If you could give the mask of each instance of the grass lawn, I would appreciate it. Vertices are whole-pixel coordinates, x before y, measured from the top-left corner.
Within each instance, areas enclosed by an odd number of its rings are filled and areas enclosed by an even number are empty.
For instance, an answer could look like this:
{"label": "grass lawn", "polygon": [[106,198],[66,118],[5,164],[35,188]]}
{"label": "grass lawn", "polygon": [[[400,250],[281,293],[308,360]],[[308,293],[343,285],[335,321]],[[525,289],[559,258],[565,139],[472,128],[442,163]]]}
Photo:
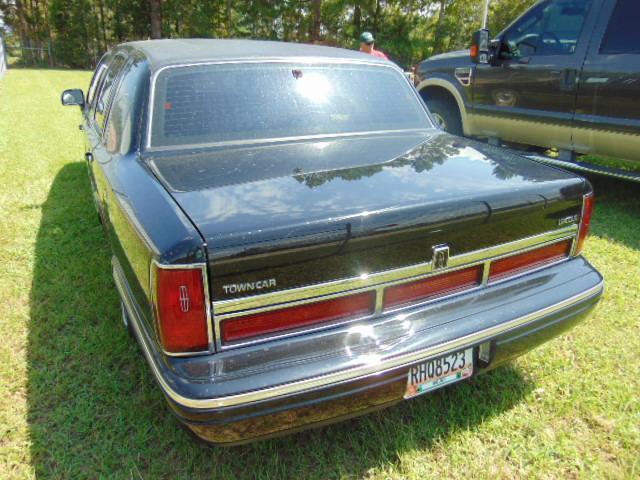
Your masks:
{"label": "grass lawn", "polygon": [[60,107],[60,92],[65,88],[88,86],[88,72],[13,69],[0,80],[0,443],[0,478],[284,478],[503,478],[526,477],[559,478],[639,478],[640,470],[640,186],[597,180],[597,207],[586,255],[606,277],[608,291],[593,315],[576,329],[473,383],[461,384],[372,415],[317,430],[237,448],[210,448],[195,442],[173,419],[143,357],[120,323],[118,298],[111,278],[109,249],[96,218],[82,156],[83,146],[78,109]]}

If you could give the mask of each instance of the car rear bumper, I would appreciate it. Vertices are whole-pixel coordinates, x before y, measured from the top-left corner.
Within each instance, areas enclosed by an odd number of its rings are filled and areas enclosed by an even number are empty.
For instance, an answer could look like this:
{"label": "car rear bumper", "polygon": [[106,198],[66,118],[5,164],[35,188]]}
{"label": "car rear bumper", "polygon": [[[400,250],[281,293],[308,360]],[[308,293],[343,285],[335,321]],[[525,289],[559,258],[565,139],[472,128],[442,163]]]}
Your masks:
{"label": "car rear bumper", "polygon": [[[584,258],[579,257],[544,269],[474,291],[454,296],[397,313],[383,315],[365,325],[353,325],[206,356],[186,358],[167,358],[159,352],[145,324],[140,321],[126,285],[115,268],[115,277],[142,349],[173,411],[195,434],[207,441],[222,444],[235,444],[342,420],[393,404],[403,399],[409,368],[419,362],[473,346],[477,374],[481,373],[523,353],[561,333],[585,317],[600,299],[604,286],[602,277]],[[477,357],[482,345],[482,359]]]}

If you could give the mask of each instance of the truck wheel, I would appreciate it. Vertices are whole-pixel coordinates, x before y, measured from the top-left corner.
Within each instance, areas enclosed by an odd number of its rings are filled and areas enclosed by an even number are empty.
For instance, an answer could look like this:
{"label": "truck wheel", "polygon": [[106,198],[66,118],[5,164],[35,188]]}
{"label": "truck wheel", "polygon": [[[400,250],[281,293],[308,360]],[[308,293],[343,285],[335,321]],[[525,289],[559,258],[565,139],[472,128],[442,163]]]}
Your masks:
{"label": "truck wheel", "polygon": [[456,105],[453,105],[451,102],[438,98],[428,99],[426,103],[437,125],[444,130],[455,135],[463,135],[462,123],[461,120],[460,113]]}

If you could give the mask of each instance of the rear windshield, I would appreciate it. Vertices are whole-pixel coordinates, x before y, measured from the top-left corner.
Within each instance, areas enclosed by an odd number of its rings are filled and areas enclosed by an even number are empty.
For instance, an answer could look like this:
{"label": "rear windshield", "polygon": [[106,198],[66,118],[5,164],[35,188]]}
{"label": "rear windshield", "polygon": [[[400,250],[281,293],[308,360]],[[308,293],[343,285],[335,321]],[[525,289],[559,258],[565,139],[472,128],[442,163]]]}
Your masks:
{"label": "rear windshield", "polygon": [[430,124],[422,105],[401,73],[389,67],[333,64],[308,66],[283,63],[261,64],[227,64],[170,68],[161,72],[156,81],[151,138],[151,147],[253,140],[380,131],[392,131],[430,128]]}

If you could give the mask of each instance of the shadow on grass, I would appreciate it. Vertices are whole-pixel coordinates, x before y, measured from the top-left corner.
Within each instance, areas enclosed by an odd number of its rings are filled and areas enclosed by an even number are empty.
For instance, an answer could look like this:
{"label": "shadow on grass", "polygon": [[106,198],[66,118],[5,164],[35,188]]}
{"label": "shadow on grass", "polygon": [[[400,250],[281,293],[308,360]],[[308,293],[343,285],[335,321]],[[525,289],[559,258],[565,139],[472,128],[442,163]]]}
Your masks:
{"label": "shadow on grass", "polygon": [[42,210],[42,219],[37,238],[37,251],[31,295],[31,312],[28,348],[28,417],[31,445],[31,460],[39,477],[77,478],[119,477],[136,478],[324,478],[364,476],[370,469],[395,464],[402,453],[417,450],[427,456],[432,454],[431,446],[447,439],[454,432],[474,427],[517,404],[532,388],[516,368],[506,367],[479,378],[473,383],[460,385],[347,422],[295,435],[235,448],[211,448],[196,442],[180,428],[168,409],[136,344],[127,334],[119,319],[119,301],[111,278],[109,250],[94,211],[84,164],[74,163],[64,167],[57,175]]}

